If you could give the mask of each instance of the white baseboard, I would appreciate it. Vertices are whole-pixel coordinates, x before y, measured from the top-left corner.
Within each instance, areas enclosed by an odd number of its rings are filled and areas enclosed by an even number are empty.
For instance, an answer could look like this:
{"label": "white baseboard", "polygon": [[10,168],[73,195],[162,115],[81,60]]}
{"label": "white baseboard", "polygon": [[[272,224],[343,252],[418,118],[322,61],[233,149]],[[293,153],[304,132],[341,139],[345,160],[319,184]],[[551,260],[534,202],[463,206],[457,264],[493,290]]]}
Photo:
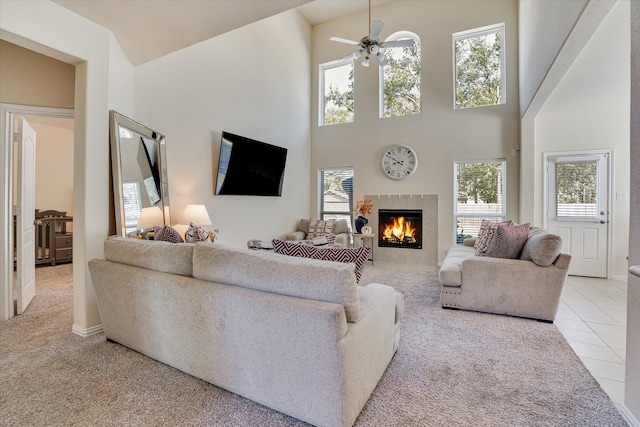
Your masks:
{"label": "white baseboard", "polygon": [[640,422],[630,411],[624,404],[621,407],[620,411],[623,416],[623,417],[630,427],[640,427]]}
{"label": "white baseboard", "polygon": [[611,280],[622,281],[627,281],[628,279],[628,275],[620,276],[622,275],[613,275],[611,279]]}
{"label": "white baseboard", "polygon": [[102,324],[89,328],[82,328],[74,324],[72,327],[72,332],[82,337],[86,337],[103,332],[103,328]]}

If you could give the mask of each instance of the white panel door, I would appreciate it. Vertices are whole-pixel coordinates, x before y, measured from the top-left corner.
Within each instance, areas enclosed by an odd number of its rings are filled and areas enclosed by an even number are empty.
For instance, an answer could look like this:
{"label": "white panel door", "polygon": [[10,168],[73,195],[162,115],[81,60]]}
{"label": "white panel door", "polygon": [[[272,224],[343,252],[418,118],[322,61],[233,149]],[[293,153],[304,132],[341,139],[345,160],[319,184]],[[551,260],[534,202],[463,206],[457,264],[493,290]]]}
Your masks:
{"label": "white panel door", "polygon": [[608,235],[609,231],[609,177],[610,157],[608,153],[548,156],[547,164],[548,184],[548,203],[547,218],[549,231],[562,237],[563,243],[562,252],[573,256],[568,271],[572,275],[607,278]]}
{"label": "white panel door", "polygon": [[14,283],[14,290],[17,296],[16,314],[22,314],[35,295],[35,244],[34,240],[35,198],[35,173],[36,133],[23,117],[17,117],[18,124],[15,142],[17,157],[17,175],[16,234],[16,246],[18,251],[17,262],[17,278]]}

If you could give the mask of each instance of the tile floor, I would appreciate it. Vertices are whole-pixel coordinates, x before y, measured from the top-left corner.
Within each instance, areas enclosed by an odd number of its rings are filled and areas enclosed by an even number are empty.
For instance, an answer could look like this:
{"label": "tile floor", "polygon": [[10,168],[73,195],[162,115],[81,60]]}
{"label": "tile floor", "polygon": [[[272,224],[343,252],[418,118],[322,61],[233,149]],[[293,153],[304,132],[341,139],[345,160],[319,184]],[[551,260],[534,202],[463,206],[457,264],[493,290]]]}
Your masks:
{"label": "tile floor", "polygon": [[618,408],[623,404],[624,398],[627,289],[627,282],[610,280],[569,276],[563,291],[558,312],[554,323],[586,366]]}

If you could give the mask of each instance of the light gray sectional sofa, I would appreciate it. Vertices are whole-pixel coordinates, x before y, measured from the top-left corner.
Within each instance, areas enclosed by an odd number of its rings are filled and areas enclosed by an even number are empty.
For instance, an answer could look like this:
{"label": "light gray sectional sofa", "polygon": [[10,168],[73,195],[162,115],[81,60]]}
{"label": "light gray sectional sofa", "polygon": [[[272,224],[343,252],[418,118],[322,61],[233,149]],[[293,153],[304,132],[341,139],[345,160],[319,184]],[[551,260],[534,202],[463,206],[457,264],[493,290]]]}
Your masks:
{"label": "light gray sectional sofa", "polygon": [[105,259],[90,260],[89,266],[106,337],[166,364],[266,406],[317,426],[352,426],[399,346],[400,322],[404,308],[402,295],[384,284],[356,285],[354,265],[281,255],[270,252],[231,248],[212,243],[178,244],[112,237],[105,241]]}
{"label": "light gray sectional sofa", "polygon": [[443,308],[453,308],[530,318],[550,322],[554,321],[571,259],[570,255],[561,253],[562,241],[560,237],[537,227],[531,227],[527,240],[518,259],[510,259],[476,256],[472,238],[463,245],[452,245],[443,261],[439,270],[439,279],[441,286],[441,303]]}

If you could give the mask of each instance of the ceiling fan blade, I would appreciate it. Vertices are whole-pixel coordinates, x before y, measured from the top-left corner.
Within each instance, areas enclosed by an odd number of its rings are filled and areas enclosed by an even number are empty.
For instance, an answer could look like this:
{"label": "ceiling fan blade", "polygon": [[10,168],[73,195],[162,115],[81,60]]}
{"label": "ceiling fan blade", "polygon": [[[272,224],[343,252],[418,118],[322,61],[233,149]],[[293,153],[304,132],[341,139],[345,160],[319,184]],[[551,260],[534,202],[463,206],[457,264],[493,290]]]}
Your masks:
{"label": "ceiling fan blade", "polygon": [[408,47],[413,46],[414,42],[414,40],[410,39],[402,39],[404,40],[399,40],[383,42],[379,43],[379,47],[381,48],[402,47]]}
{"label": "ceiling fan blade", "polygon": [[369,36],[369,40],[373,41],[377,41],[380,34],[384,25],[383,21],[376,20],[372,22],[371,30]]}
{"label": "ceiling fan blade", "polygon": [[359,46],[360,44],[360,42],[342,38],[338,37],[331,37],[330,40],[332,41],[349,44],[350,45],[354,45]]}

